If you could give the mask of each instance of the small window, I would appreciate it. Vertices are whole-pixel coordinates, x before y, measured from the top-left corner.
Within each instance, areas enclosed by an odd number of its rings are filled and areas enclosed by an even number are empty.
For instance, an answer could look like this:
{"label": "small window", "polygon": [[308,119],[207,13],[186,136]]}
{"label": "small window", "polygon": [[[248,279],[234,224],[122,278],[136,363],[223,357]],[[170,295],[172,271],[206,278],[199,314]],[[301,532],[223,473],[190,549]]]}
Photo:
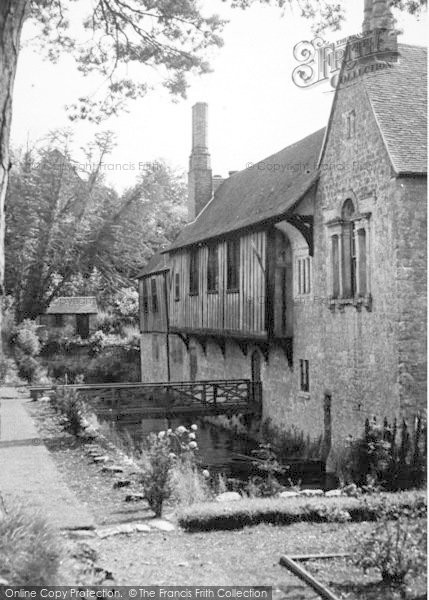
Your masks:
{"label": "small window", "polygon": [[298,280],[298,295],[304,295],[311,293],[311,264],[309,256],[304,258],[299,258],[297,262]]}
{"label": "small window", "polygon": [[149,305],[148,290],[147,281],[145,278],[142,282],[142,301],[143,307],[142,305],[143,310],[143,314],[147,315],[148,313]]}
{"label": "small window", "polygon": [[301,359],[300,362],[300,387],[301,391],[305,392],[309,392],[309,362],[310,361]]}
{"label": "small window", "polygon": [[198,295],[199,289],[199,257],[198,248],[196,248],[191,250],[190,254],[189,273],[189,293],[192,295]]}
{"label": "small window", "polygon": [[158,301],[157,288],[156,279],[152,277],[151,282],[151,287],[152,305],[152,309],[153,313],[159,312],[158,311]]}
{"label": "small window", "polygon": [[358,229],[358,236],[359,262],[358,270],[359,268],[359,286],[358,284],[359,292],[359,296],[367,296],[367,270],[366,247],[366,233],[365,229]]}
{"label": "small window", "polygon": [[218,253],[218,249],[217,245],[213,244],[214,245],[209,245],[208,250],[207,276],[207,292],[218,292],[218,278],[219,270]]}
{"label": "small window", "polygon": [[356,132],[356,114],[354,110],[351,111],[346,114],[346,134],[348,139],[350,139],[354,137]]}
{"label": "small window", "polygon": [[333,287],[332,294],[333,298],[339,298],[340,294],[340,283],[339,260],[339,239],[338,235],[334,235],[331,239],[332,251],[332,282]]}
{"label": "small window", "polygon": [[239,289],[240,258],[240,239],[235,239],[227,242],[227,291],[238,291]]}
{"label": "small window", "polygon": [[55,314],[54,317],[54,326],[57,327],[63,327],[64,325],[64,315],[62,314]]}
{"label": "small window", "polygon": [[342,237],[342,271],[343,293],[343,298],[353,298],[356,290],[356,259],[355,236],[355,225],[353,219],[354,211],[355,213],[353,202],[349,199],[344,202],[342,213],[343,220]]}
{"label": "small window", "polygon": [[180,275],[181,274],[177,273],[175,275],[175,301],[179,301],[180,299]]}

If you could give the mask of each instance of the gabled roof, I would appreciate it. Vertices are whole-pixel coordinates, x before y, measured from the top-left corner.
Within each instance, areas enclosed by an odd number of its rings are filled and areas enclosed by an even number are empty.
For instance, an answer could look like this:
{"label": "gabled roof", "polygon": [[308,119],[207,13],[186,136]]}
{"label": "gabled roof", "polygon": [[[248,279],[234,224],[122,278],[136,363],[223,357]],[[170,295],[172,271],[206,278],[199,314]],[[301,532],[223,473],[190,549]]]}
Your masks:
{"label": "gabled roof", "polygon": [[156,253],[151,258],[143,269],[138,273],[137,277],[138,279],[149,275],[169,270],[169,267],[167,263],[167,259],[166,254]]}
{"label": "gabled roof", "polygon": [[[423,47],[398,44],[398,62],[392,62],[388,68],[369,72],[359,77],[359,81],[364,86],[393,167],[397,175],[423,175],[427,173],[427,50]],[[340,85],[336,92],[329,120],[320,160],[323,160],[324,151],[328,142],[331,125],[336,106],[338,95],[344,87]]]}
{"label": "gabled roof", "polygon": [[238,230],[280,216],[295,205],[315,182],[318,175],[317,166],[324,136],[325,129],[321,129],[292,145],[250,167],[231,176],[220,185],[211,201],[191,224],[185,228],[168,250],[176,249]]}
{"label": "gabled roof", "polygon": [[87,296],[85,297],[58,297],[51,303],[46,312],[48,314],[94,314],[98,313],[97,302],[95,296]]}
{"label": "gabled roof", "polygon": [[398,49],[400,54],[398,63],[394,63],[392,67],[364,76],[365,86],[395,171],[399,174],[422,174],[427,173],[427,49],[423,47],[399,44]]}

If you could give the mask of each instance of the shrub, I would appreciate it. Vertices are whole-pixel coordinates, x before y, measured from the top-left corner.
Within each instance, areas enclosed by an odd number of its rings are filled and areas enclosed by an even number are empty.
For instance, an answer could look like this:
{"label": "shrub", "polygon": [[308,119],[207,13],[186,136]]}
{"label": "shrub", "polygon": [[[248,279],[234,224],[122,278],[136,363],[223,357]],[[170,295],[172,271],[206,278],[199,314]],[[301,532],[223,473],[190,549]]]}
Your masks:
{"label": "shrub", "polygon": [[426,426],[420,417],[417,417],[412,434],[405,420],[399,425],[396,421],[391,426],[385,418],[383,425],[378,425],[375,420],[372,424],[367,420],[365,424],[365,432],[361,439],[350,441],[348,446],[345,450],[341,466],[342,476],[348,482],[353,482],[364,487],[370,480],[375,485],[380,485],[391,490],[404,489],[422,485],[426,479],[426,463],[425,459],[427,447]]}
{"label": "shrub", "polygon": [[26,514],[21,508],[15,508],[0,518],[0,578],[4,578],[10,585],[22,586],[23,585],[40,586],[57,584],[57,574],[60,564],[60,544],[57,535],[49,526],[45,520],[38,516]]}
{"label": "shrub", "polygon": [[206,478],[197,466],[193,460],[187,459],[182,461],[177,461],[173,464],[171,472],[172,492],[172,496],[178,505],[183,506],[190,506],[196,503],[208,501],[214,497]]}
{"label": "shrub", "polygon": [[89,356],[96,356],[102,351],[106,344],[106,337],[104,333],[100,330],[96,331],[93,335],[89,338]]}
{"label": "shrub", "polygon": [[0,383],[4,384],[8,378],[9,375],[14,372],[13,360],[5,357],[4,356],[0,358]]}
{"label": "shrub", "polygon": [[321,454],[321,450],[323,439],[322,435],[316,440],[312,440],[309,436],[305,436],[304,432],[293,426],[286,431],[277,427],[269,418],[262,425],[261,430],[261,434],[264,441],[271,444],[280,461],[295,458],[306,459],[315,458],[319,458]]}
{"label": "shrub", "polygon": [[140,381],[140,353],[136,350],[132,350],[122,347],[115,347],[113,348],[106,348],[97,356],[91,360],[85,372],[85,383],[97,383],[101,382],[106,383],[127,382]]}
{"label": "shrub", "polygon": [[2,314],[2,325],[1,330],[2,340],[5,347],[11,343],[11,339],[15,328],[15,321],[14,298],[9,295],[3,298],[1,310]]}
{"label": "shrub", "polygon": [[195,435],[196,425],[193,425],[190,431],[182,425],[175,430],[162,431],[157,435],[152,433],[148,437],[140,459],[142,470],[140,478],[145,497],[157,517],[161,515],[164,501],[170,498],[173,492],[172,473],[173,466],[181,462],[191,465],[194,459],[194,453],[198,448]]}
{"label": "shrub", "polygon": [[252,451],[253,459],[252,464],[257,468],[264,473],[265,477],[253,477],[248,490],[249,495],[264,496],[275,496],[282,488],[276,476],[283,474],[285,470],[277,460],[277,456],[270,444],[260,444],[258,449]]}
{"label": "shrub", "polygon": [[169,442],[167,438],[162,438],[153,433],[148,436],[147,444],[142,462],[142,473],[140,477],[140,482],[143,488],[145,497],[156,516],[161,516],[163,504],[171,495],[172,490],[170,476],[170,471],[173,464],[174,455],[172,455]]}
{"label": "shrub", "polygon": [[[379,572],[384,583],[389,586],[400,588],[405,592],[406,579],[411,575],[426,571],[426,528],[421,518],[421,511],[417,508],[407,510],[401,515],[393,515],[385,502],[380,508],[379,520],[374,528],[368,533],[361,533],[357,540],[353,555],[353,560],[356,565],[362,568],[365,572],[369,569],[375,569]],[[397,516],[393,521],[392,516]]]}
{"label": "shrub", "polygon": [[76,436],[82,433],[86,428],[86,422],[87,408],[78,391],[73,389],[58,388],[51,399],[51,403],[61,414],[63,418],[62,424],[65,430]]}
{"label": "shrub", "polygon": [[194,531],[231,530],[264,523],[287,525],[304,521],[311,522],[331,522],[338,519],[341,523],[346,519],[345,511],[350,515],[350,520],[354,522],[378,520],[380,513],[380,509],[387,499],[389,514],[393,516],[405,510],[413,510],[423,517],[426,513],[426,496],[423,492],[414,492],[385,493],[368,497],[311,498],[299,497],[287,499],[277,498],[266,498],[246,499],[234,502],[212,502],[199,504],[183,509],[179,515],[179,523],[185,530]]}
{"label": "shrub", "polygon": [[12,343],[14,347],[20,350],[25,354],[32,357],[37,356],[40,351],[40,343],[37,334],[38,325],[33,320],[26,319],[16,326],[12,334]]}
{"label": "shrub", "polygon": [[26,354],[18,348],[15,351],[15,360],[17,365],[19,377],[31,383],[35,382],[38,378],[40,370],[40,366],[37,360],[32,356]]}
{"label": "shrub", "polygon": [[118,333],[120,329],[120,322],[118,318],[113,314],[109,312],[100,311],[97,316],[96,323],[96,328],[101,331],[105,334]]}

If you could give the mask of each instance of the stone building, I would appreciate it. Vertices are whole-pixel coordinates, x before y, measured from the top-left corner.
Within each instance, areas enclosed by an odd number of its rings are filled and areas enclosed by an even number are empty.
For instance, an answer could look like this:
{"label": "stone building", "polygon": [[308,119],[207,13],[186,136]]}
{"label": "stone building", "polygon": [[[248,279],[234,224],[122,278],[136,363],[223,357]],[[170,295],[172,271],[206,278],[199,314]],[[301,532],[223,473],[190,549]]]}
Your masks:
{"label": "stone building", "polygon": [[[208,144],[207,105],[199,103],[193,107],[193,130],[189,174],[189,223],[165,253],[154,257],[140,276],[142,373],[144,381],[165,381],[245,378],[262,382],[263,417],[286,429],[294,426],[316,438],[325,432],[327,418],[331,424],[333,445],[340,446],[349,435],[361,435],[365,418],[404,416],[410,421],[426,408],[426,231],[427,178],[426,129],[426,50],[420,47],[398,44],[388,62],[375,55],[352,73],[344,62],[327,127],[225,180],[212,177]],[[364,32],[395,35],[387,0],[365,0]]]}
{"label": "stone building", "polygon": [[96,298],[91,295],[86,297],[59,297],[50,304],[45,314],[39,316],[39,324],[45,327],[48,332],[54,330],[64,331],[68,329],[74,334],[79,336],[83,339],[88,338],[96,329],[96,322],[98,311]]}

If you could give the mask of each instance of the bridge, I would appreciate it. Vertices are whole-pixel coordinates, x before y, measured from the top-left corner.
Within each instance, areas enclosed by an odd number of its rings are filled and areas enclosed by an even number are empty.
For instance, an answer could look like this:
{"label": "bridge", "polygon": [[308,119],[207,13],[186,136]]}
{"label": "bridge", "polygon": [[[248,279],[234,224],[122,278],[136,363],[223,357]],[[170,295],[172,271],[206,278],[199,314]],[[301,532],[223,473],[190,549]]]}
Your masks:
{"label": "bridge", "polygon": [[183,416],[202,416],[226,414],[258,414],[261,409],[262,385],[245,379],[220,380],[144,383],[78,384],[53,386],[34,386],[30,388],[31,397],[35,400],[56,390],[76,390],[84,400],[88,402],[98,415],[105,415],[111,418],[134,414],[144,418],[169,418]]}

